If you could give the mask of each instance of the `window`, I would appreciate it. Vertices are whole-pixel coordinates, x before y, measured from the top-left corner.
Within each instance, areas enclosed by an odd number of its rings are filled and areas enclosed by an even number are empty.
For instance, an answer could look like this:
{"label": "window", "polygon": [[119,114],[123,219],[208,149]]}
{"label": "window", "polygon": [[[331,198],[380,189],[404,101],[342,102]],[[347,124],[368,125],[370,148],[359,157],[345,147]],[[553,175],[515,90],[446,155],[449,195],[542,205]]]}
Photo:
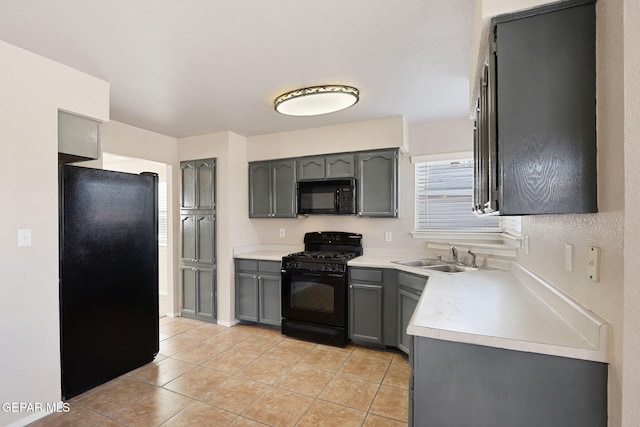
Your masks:
{"label": "window", "polygon": [[166,182],[158,182],[158,227],[158,242],[160,246],[167,246],[167,187]]}
{"label": "window", "polygon": [[416,186],[415,193],[416,208],[415,231],[439,231],[448,230],[477,232],[482,231],[498,232],[502,231],[500,216],[477,216],[472,212],[473,202],[474,161],[466,152],[464,156],[451,155],[448,159],[438,156],[426,161],[419,161],[415,163],[415,176]]}

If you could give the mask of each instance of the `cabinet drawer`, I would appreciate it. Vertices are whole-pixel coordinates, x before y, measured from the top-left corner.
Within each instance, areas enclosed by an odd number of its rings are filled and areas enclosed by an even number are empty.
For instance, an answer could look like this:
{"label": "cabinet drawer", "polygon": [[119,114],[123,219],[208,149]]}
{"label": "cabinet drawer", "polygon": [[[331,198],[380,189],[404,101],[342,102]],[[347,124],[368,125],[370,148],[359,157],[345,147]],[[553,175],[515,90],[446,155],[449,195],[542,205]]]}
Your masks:
{"label": "cabinet drawer", "polygon": [[350,279],[353,281],[362,281],[382,283],[383,279],[383,270],[379,269],[371,268],[350,268]]}
{"label": "cabinet drawer", "polygon": [[259,266],[259,272],[266,273],[280,273],[281,269],[281,262],[275,261],[260,261],[258,262]]}
{"label": "cabinet drawer", "polygon": [[409,288],[417,291],[422,292],[426,284],[428,277],[411,274],[403,272],[398,272],[398,285],[400,286]]}
{"label": "cabinet drawer", "polygon": [[258,271],[258,261],[256,260],[242,259],[236,259],[236,269],[239,271]]}

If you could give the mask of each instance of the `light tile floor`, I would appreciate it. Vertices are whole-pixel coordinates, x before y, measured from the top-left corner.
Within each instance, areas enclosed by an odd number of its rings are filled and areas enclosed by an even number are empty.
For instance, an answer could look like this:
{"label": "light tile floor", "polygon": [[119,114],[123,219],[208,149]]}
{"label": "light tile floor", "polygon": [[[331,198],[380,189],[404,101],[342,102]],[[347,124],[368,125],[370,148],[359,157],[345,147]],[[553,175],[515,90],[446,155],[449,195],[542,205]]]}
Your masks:
{"label": "light tile floor", "polygon": [[160,353],[153,362],[71,399],[69,412],[49,415],[31,426],[207,426],[368,426],[407,426],[408,385],[410,370],[406,356],[395,352],[375,350],[351,344],[345,348],[337,348],[283,337],[278,330],[250,325],[238,325],[230,328],[189,319],[162,317],[160,321]]}

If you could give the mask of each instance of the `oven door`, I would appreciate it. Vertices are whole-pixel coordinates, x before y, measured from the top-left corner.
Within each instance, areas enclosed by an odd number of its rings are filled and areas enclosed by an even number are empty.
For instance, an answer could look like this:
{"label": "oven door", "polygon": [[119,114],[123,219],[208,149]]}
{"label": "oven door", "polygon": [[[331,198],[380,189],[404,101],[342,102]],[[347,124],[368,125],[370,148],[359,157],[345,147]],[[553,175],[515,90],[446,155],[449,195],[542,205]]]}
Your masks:
{"label": "oven door", "polygon": [[282,317],[286,319],[333,326],[346,327],[346,301],[347,295],[346,276],[342,274],[315,272],[282,270]]}

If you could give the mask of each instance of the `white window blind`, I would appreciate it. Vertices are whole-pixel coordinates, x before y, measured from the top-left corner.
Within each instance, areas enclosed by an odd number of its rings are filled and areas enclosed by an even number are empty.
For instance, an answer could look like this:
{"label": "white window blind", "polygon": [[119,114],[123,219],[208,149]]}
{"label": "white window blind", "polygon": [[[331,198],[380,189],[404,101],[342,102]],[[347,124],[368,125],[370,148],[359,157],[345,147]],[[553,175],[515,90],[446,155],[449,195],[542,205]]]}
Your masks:
{"label": "white window blind", "polygon": [[472,212],[473,202],[473,177],[474,171],[472,158],[461,160],[442,160],[415,163],[416,185],[416,231],[447,230],[492,231],[500,231],[500,218],[495,216],[477,216]]}
{"label": "white window blind", "polygon": [[163,246],[167,246],[167,189],[166,182],[158,182],[158,227],[158,241],[159,245]]}

